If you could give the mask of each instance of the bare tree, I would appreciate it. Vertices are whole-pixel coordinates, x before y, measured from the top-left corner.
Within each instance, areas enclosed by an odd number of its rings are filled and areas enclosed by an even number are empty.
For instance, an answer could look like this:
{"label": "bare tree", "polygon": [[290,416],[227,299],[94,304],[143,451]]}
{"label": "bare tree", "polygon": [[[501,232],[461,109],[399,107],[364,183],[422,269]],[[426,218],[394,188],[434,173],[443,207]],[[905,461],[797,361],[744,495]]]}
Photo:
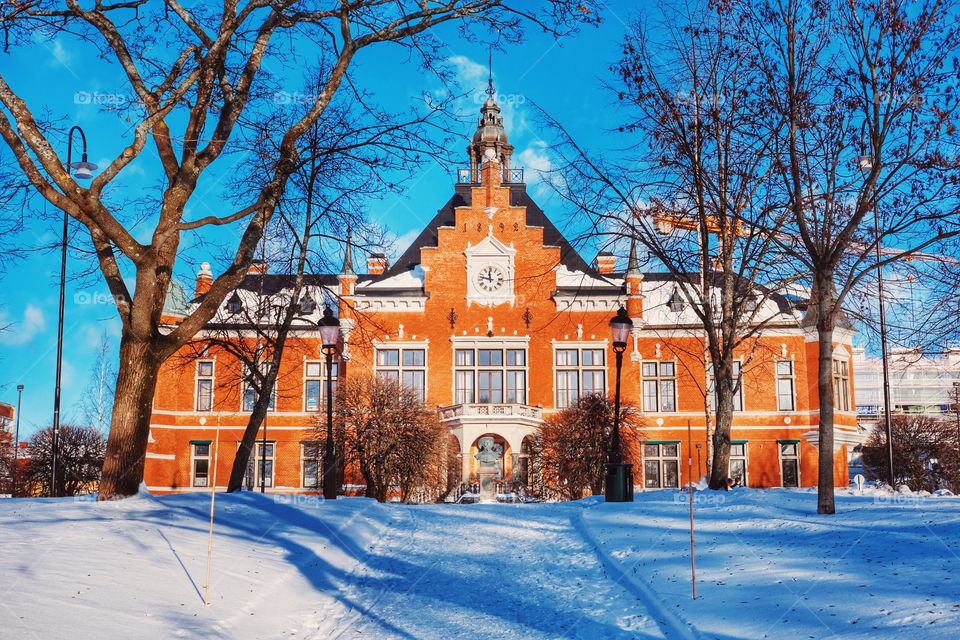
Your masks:
{"label": "bare tree", "polygon": [[[404,502],[416,494],[425,494],[440,498],[448,484],[445,467],[449,434],[439,421],[436,411],[425,406],[415,391],[377,376],[355,375],[341,381],[337,393],[337,423],[343,434],[344,464],[348,466],[356,464],[366,485],[366,495],[382,502],[387,500],[392,490],[396,490]],[[318,440],[323,441],[324,427],[318,426]]]}
{"label": "bare tree", "polygon": [[[779,207],[769,198],[773,161],[768,139],[759,129],[764,116],[753,50],[739,38],[737,19],[727,3],[686,2],[681,10],[662,9],[662,23],[636,22],[624,41],[622,60],[614,67],[619,79],[618,98],[630,120],[619,127],[623,133],[635,136],[624,162],[590,156],[560,128],[563,160],[552,182],[579,209],[592,215],[591,233],[635,240],[656,264],[671,274],[670,311],[679,314],[684,307],[692,308],[700,328],[690,331],[690,340],[667,339],[672,349],[687,352],[687,361],[700,362],[705,369],[690,372],[695,380],[699,377],[708,427],[713,413],[711,489],[726,488],[734,401],[764,329],[784,312],[784,287],[792,281],[792,274],[780,267],[775,232]],[[690,344],[702,344],[697,354]]]}
{"label": "bare tree", "polygon": [[36,432],[29,440],[27,449],[26,482],[29,487],[28,494],[35,495],[73,496],[97,491],[106,448],[105,435],[93,427],[65,425],[60,427],[57,443],[57,490],[51,494],[50,489],[51,473],[53,460],[52,451],[52,426]]}
{"label": "bare tree", "polygon": [[108,432],[114,396],[114,386],[116,379],[116,369],[111,357],[111,344],[105,332],[101,337],[95,353],[95,357],[90,372],[87,387],[80,401],[79,406],[85,425],[92,427],[104,434]]}
{"label": "bare tree", "polygon": [[789,215],[778,238],[804,268],[811,294],[805,322],[818,334],[819,457],[818,513],[834,514],[834,330],[845,322],[843,308],[847,295],[881,266],[936,248],[958,233],[956,129],[951,121],[957,110],[955,59],[960,41],[954,6],[939,0],[916,2],[803,2],[799,0],[770,0],[740,6],[738,22],[743,30],[743,40],[756,46],[764,82],[762,91],[770,118],[763,133],[775,144],[779,189]]}
{"label": "bare tree", "polygon": [[[585,494],[598,495],[603,493],[606,470],[612,435],[614,418],[613,402],[598,394],[581,397],[576,404],[548,417],[535,436],[532,451],[538,484],[544,493],[558,495],[565,499],[574,500],[582,498]],[[621,459],[628,461],[636,461],[640,436],[635,411],[628,405],[621,405]]]}
{"label": "bare tree", "polygon": [[[956,492],[960,486],[960,477],[956,476],[957,465],[956,434],[952,423],[939,418],[922,414],[910,415],[898,415],[893,418],[893,441],[896,481],[906,485],[913,491],[932,491],[947,487]],[[863,459],[865,472],[870,479],[885,481],[889,473],[888,467],[886,433],[882,424],[878,424],[871,432],[863,446]]]}
{"label": "bare tree", "polygon": [[[135,494],[142,478],[152,401],[160,365],[195,335],[213,317],[225,298],[242,280],[300,158],[300,139],[324,113],[344,83],[357,53],[382,41],[404,44],[422,58],[425,68],[434,69],[441,44],[429,31],[442,23],[486,26],[501,39],[517,40],[526,21],[557,34],[585,21],[596,21],[596,14],[585,0],[551,0],[534,6],[502,0],[447,0],[436,3],[370,0],[349,3],[252,0],[244,4],[226,0],[220,9],[204,4],[189,8],[177,0],[152,5],[142,0],[96,4],[84,9],[77,1],[38,1],[0,5],[0,20],[7,47],[34,46],[33,38],[69,35],[121,68],[138,110],[130,112],[132,137],[86,188],[74,181],[35,113],[0,73],[0,135],[15,157],[17,165],[40,196],[84,225],[122,323],[117,389],[100,498],[109,499]],[[306,100],[306,111],[286,125],[270,146],[276,151],[263,182],[228,210],[190,219],[186,212],[200,197],[201,178],[226,169],[218,161],[235,149],[230,144],[245,135],[270,130],[256,125],[271,114],[261,99],[271,87],[264,66],[273,60],[280,67],[306,54],[307,47],[325,62],[322,75],[306,85],[322,87]],[[171,331],[161,331],[161,314],[185,236],[219,227],[232,227],[238,239],[229,265],[185,319]],[[144,218],[134,235],[131,221],[108,195],[114,180],[149,148],[160,164],[163,180],[153,201],[136,208]]]}

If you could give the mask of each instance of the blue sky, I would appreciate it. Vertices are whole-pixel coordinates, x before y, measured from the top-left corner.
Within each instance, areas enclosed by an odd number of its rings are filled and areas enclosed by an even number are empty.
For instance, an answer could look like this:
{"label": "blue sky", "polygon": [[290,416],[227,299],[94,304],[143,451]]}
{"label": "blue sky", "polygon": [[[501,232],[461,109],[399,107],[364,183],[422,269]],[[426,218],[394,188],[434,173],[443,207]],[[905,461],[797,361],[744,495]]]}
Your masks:
{"label": "blue sky", "polygon": [[[537,130],[534,103],[562,122],[576,138],[591,149],[601,149],[612,143],[606,129],[615,126],[614,98],[602,85],[610,79],[609,65],[617,59],[625,27],[640,5],[625,1],[609,3],[601,26],[558,43],[544,34],[530,32],[523,43],[494,54],[494,82],[502,97],[505,121],[514,151],[514,165],[538,170],[550,166],[545,142]],[[0,325],[11,324],[13,330],[0,334],[0,401],[16,404],[16,384],[24,384],[21,439],[52,420],[57,315],[59,253],[36,250],[0,276],[5,296],[0,302]],[[89,50],[63,38],[52,42],[37,40],[35,46],[0,55],[3,76],[37,114],[45,110],[87,131],[90,161],[104,165],[129,138],[129,124],[122,115],[76,97],[127,91],[116,71]],[[111,300],[98,276],[67,284],[63,389],[63,421],[81,418],[78,404],[87,386],[96,350],[104,334],[116,345],[120,326]],[[397,254],[444,203],[451,193],[453,177],[437,164],[427,164],[401,195],[372,205],[368,214],[400,237],[392,252]],[[412,64],[404,64],[395,47],[385,46],[361,53],[352,72],[360,84],[375,91],[381,104],[407,109],[425,92],[438,90],[437,83]],[[487,46],[460,40],[451,29],[438,33],[447,45],[442,53],[458,70],[464,90],[482,91],[486,84]],[[154,183],[153,167],[147,160],[124,172],[116,182],[119,196],[131,196]],[[33,220],[18,241],[31,249],[48,246],[57,240],[59,230],[55,220]],[[215,258],[204,254],[203,246],[185,244],[190,260],[178,266],[178,277],[191,292],[193,263]],[[561,204],[533,185],[549,215],[561,226],[568,217]],[[212,185],[192,208],[215,211],[218,204],[218,185]],[[479,103],[467,101],[462,141],[457,146],[465,148]]]}

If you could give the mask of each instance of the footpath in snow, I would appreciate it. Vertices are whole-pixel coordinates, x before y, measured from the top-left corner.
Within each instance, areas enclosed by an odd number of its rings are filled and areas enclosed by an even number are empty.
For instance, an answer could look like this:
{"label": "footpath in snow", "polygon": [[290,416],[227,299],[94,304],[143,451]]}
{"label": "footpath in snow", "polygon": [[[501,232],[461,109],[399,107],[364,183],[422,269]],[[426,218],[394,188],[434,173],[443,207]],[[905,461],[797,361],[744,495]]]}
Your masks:
{"label": "footpath in snow", "polygon": [[960,501],[954,498],[887,496],[841,496],[836,517],[815,515],[815,493],[738,490],[727,493],[697,492],[698,601],[690,600],[689,536],[686,495],[668,491],[638,494],[636,503],[616,506],[595,498],[567,504],[511,505],[381,505],[363,498],[326,502],[313,498],[251,494],[218,496],[210,608],[202,606],[209,496],[198,494],[157,498],[143,496],[117,503],[63,500],[0,500],[0,525],[5,544],[0,563],[0,638],[628,638],[903,638],[956,638],[960,615]]}

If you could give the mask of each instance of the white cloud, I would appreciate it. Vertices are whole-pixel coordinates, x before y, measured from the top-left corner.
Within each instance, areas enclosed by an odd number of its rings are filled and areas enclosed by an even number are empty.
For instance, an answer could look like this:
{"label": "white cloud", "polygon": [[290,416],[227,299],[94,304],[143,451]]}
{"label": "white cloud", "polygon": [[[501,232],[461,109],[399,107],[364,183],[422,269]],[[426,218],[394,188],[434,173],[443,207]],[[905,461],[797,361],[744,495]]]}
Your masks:
{"label": "white cloud", "polygon": [[457,76],[460,83],[466,88],[474,87],[481,88],[485,86],[488,74],[487,68],[483,65],[474,61],[467,57],[462,55],[456,55],[449,58],[449,62],[455,66],[457,70]]}
{"label": "white cloud", "polygon": [[519,165],[525,169],[524,179],[529,183],[533,183],[541,179],[541,173],[548,172],[552,169],[552,163],[547,152],[547,146],[545,142],[541,141],[533,141],[523,150],[518,154]]}
{"label": "white cloud", "polygon": [[28,304],[24,310],[21,322],[11,321],[6,313],[0,313],[0,327],[10,325],[7,329],[0,334],[0,343],[7,345],[16,346],[27,344],[39,333],[45,329],[45,319],[42,310],[34,305]]}

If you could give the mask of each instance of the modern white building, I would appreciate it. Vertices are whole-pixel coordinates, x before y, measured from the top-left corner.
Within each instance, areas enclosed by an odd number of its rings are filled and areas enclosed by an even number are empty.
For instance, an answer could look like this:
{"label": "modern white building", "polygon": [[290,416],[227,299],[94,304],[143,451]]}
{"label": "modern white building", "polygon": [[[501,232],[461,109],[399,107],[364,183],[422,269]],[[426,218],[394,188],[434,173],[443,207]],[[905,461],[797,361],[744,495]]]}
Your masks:
{"label": "modern white building", "polygon": [[[892,349],[889,355],[889,371],[891,414],[905,413],[944,414],[952,412],[957,400],[955,394],[960,392],[960,346],[955,346],[941,354],[927,355],[917,349]],[[867,356],[862,347],[853,350],[856,409],[861,426],[869,428],[881,418],[883,405],[882,382],[882,359],[878,356]]]}

